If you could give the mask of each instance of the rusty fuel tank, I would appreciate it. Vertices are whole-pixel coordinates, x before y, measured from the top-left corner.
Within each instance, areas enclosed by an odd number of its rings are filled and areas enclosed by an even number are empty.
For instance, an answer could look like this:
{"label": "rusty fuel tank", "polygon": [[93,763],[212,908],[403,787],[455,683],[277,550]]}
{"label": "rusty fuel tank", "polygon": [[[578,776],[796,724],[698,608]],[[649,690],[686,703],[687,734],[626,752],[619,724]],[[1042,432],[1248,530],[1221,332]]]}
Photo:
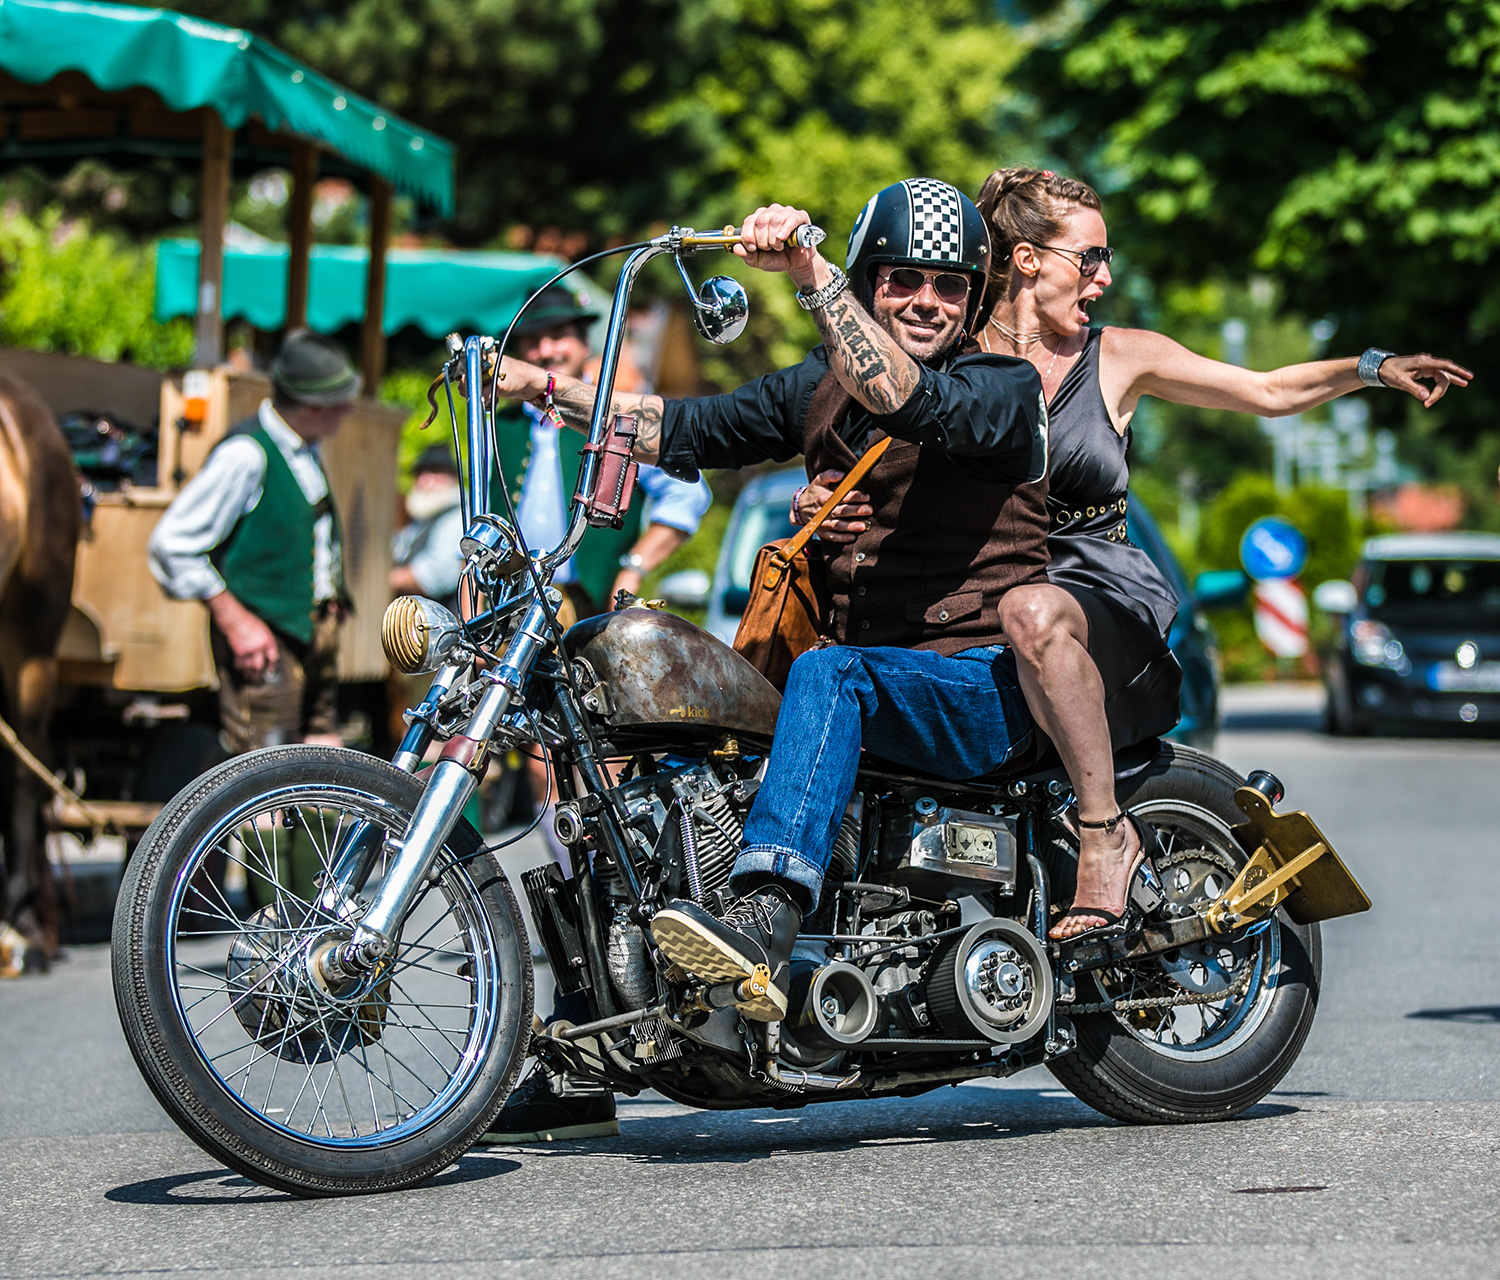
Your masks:
{"label": "rusty fuel tank", "polygon": [[781,700],[778,690],[738,654],[714,636],[678,615],[638,605],[582,621],[567,631],[563,645],[570,660],[582,659],[604,687],[605,722],[621,740],[637,737],[636,730],[673,730],[671,738],[697,739],[732,734],[763,746],[771,740]]}

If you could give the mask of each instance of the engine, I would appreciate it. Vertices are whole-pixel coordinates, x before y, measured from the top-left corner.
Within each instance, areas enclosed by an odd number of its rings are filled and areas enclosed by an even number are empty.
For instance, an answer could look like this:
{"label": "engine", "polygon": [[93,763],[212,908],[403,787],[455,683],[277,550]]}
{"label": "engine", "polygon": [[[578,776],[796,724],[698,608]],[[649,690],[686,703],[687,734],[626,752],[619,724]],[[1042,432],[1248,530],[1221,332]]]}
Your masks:
{"label": "engine", "polygon": [[[781,1030],[781,1057],[800,1069],[822,1069],[856,1047],[916,1050],[924,1043],[1017,1044],[1043,1029],[1053,1001],[1051,965],[1043,947],[1025,927],[1003,916],[989,916],[963,928],[958,900],[976,895],[995,904],[1016,891],[1016,840],[1006,817],[946,807],[930,797],[914,794],[882,801],[878,818],[855,798],[838,832],[819,911],[805,922],[793,962],[789,1015]],[[728,882],[760,778],[751,761],[709,758],[643,775],[619,788],[637,841],[655,867],[663,898],[685,897],[714,907],[728,897]],[[644,1008],[664,995],[643,931],[632,918],[624,885],[602,881],[608,927],[607,960],[611,984],[626,1008]],[[693,1037],[731,1053],[742,1053],[744,1039],[731,1010],[725,1010]],[[570,844],[583,837],[583,825],[567,806],[559,806],[559,835]]]}

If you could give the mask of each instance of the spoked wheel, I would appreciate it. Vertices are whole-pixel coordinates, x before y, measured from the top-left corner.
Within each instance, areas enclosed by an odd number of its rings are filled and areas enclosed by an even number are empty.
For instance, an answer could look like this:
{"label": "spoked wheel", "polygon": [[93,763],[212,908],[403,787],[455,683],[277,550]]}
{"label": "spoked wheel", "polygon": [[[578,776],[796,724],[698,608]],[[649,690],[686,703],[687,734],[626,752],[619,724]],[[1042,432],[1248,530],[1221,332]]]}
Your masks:
{"label": "spoked wheel", "polygon": [[[1297,926],[1278,912],[1244,936],[1188,946],[1139,963],[1097,970],[1077,985],[1078,1006],[1110,1004],[1116,1008],[1077,1015],[1078,1050],[1048,1065],[1053,1074],[1080,1099],[1113,1118],[1136,1123],[1186,1122],[1230,1118],[1257,1102],[1281,1080],[1299,1054],[1315,1015],[1322,960],[1318,926]],[[1235,879],[1246,858],[1229,829],[1244,819],[1232,799],[1241,781],[1227,766],[1201,752],[1173,744],[1164,747],[1164,768],[1150,771],[1122,801],[1157,830],[1165,852],[1157,867],[1169,898],[1194,908],[1217,897]]]}
{"label": "spoked wheel", "polygon": [[[333,748],[298,746],[258,752],[220,766],[174,800],[148,831],[128,867],[115,917],[114,980],[118,1012],[136,1061],[163,1106],[191,1138],[230,1167],[261,1182],[303,1195],[351,1194],[407,1187],[445,1168],[482,1133],[510,1091],[527,1047],[532,1002],[531,955],[514,897],[500,869],[467,824],[456,827],[400,933],[392,962],[361,984],[331,990],[315,961],[322,950],[347,940],[386,869],[386,835],[399,837],[421,792],[421,782],[372,757]],[[354,841],[370,851],[374,863],[358,904],[341,910],[319,900],[323,879]],[[253,907],[243,920],[219,884],[244,883]]]}

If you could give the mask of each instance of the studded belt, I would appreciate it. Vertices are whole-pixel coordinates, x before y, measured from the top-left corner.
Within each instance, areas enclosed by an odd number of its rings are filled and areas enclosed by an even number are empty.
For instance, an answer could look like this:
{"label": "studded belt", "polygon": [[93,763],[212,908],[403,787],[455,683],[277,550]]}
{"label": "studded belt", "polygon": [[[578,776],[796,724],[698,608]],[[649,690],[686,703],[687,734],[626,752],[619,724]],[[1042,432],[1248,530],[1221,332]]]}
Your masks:
{"label": "studded belt", "polygon": [[[1074,508],[1062,507],[1052,512],[1052,522],[1054,526],[1060,528],[1079,521],[1092,520],[1102,517],[1108,518],[1117,514],[1122,517],[1126,515],[1128,508],[1128,498],[1122,497],[1114,501],[1102,504]],[[1119,532],[1121,541],[1124,537],[1125,526],[1122,521],[1117,530],[1111,530],[1109,537]]]}

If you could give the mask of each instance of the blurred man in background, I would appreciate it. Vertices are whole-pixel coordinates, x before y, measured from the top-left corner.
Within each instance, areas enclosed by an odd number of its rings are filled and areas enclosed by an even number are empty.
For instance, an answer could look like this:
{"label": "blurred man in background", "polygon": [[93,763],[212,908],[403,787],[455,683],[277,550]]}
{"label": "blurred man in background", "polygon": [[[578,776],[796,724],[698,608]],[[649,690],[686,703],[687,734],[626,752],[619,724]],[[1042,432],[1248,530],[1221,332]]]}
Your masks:
{"label": "blurred man in background", "polygon": [[[616,591],[638,592],[643,579],[694,533],[713,499],[706,483],[677,481],[655,467],[641,466],[638,484],[644,498],[643,507],[630,513],[622,530],[590,529],[572,560],[558,571],[553,583],[563,589],[578,618],[611,608]],[[499,458],[523,538],[530,549],[549,550],[562,541],[585,441],[577,432],[563,431],[533,404],[502,408],[495,419]],[[584,379],[590,359],[589,325],[599,318],[560,285],[545,290],[523,317],[512,338],[511,349],[529,362],[560,375]],[[495,509],[505,510],[503,497],[496,493]]]}
{"label": "blurred man in background", "polygon": [[392,568],[388,577],[392,595],[417,594],[436,600],[456,610],[458,581],[464,560],[458,546],[463,532],[458,469],[447,445],[434,445],[423,451],[414,464],[412,486],[403,500],[409,520],[392,538]]}

